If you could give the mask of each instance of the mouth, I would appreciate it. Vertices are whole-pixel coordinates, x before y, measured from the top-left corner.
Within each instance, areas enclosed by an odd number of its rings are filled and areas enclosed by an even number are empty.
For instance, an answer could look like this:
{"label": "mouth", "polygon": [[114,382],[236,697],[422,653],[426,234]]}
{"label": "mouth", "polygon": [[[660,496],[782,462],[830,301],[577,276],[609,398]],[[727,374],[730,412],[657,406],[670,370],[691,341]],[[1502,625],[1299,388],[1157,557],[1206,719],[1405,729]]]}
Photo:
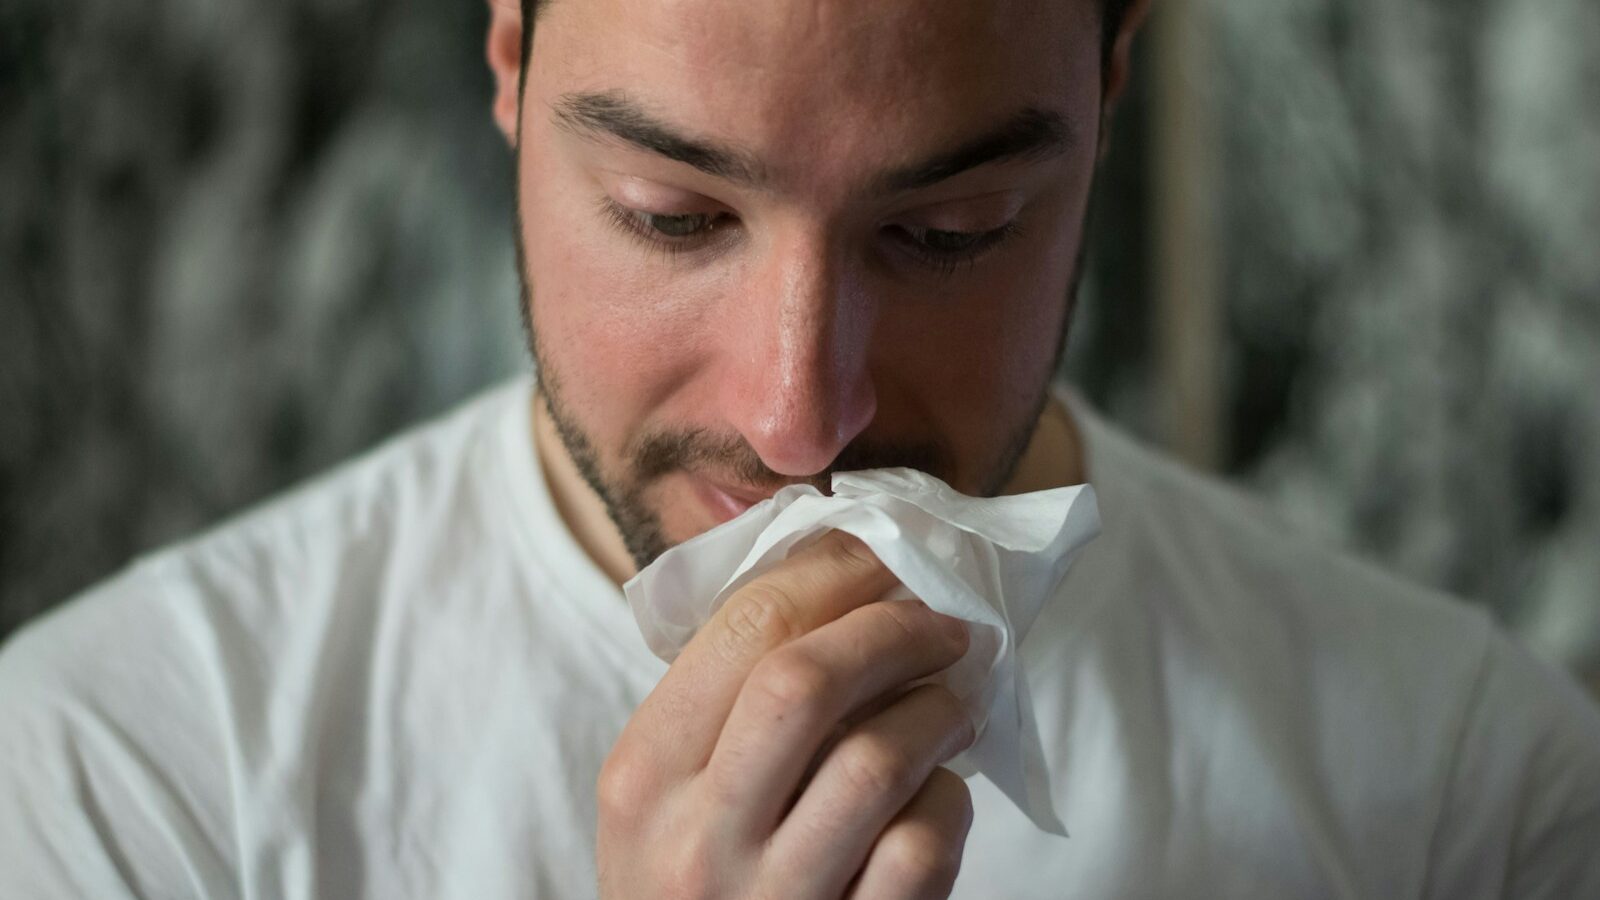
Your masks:
{"label": "mouth", "polygon": [[777,488],[766,490],[728,484],[697,474],[689,476],[694,493],[701,504],[710,514],[716,525],[732,520],[760,501],[770,498]]}

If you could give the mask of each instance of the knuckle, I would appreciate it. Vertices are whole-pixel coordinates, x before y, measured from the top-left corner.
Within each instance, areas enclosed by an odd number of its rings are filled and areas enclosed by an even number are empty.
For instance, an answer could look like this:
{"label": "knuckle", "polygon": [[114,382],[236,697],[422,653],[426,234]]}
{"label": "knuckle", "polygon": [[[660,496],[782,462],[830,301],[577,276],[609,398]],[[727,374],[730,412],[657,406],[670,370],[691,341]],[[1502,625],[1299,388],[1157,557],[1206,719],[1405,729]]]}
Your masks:
{"label": "knuckle", "polygon": [[718,859],[703,833],[696,832],[674,844],[653,878],[655,895],[659,897],[686,900],[710,897],[715,893],[718,880]]}
{"label": "knuckle", "polygon": [[778,586],[764,581],[755,581],[741,590],[729,601],[725,615],[726,637],[730,645],[727,649],[741,653],[753,649],[763,651],[779,645],[801,634],[804,630],[800,604],[789,592]]}
{"label": "knuckle", "polygon": [[[953,737],[956,752],[970,748],[975,742],[977,735],[975,726],[962,701],[944,685],[934,684],[927,686],[929,702],[934,706],[933,715],[937,716],[939,721],[946,723],[947,732]],[[965,785],[957,776],[957,780],[965,790]]]}
{"label": "knuckle", "polygon": [[624,753],[614,751],[603,764],[596,785],[597,813],[610,829],[629,830],[651,804],[657,791],[656,775],[651,767]]}
{"label": "knuckle", "polygon": [[931,611],[921,600],[907,599],[875,604],[874,608],[879,616],[885,619],[901,632],[900,636],[912,643],[921,643],[937,632],[937,627]]}
{"label": "knuckle", "polygon": [[764,701],[768,702],[779,712],[796,712],[804,715],[818,713],[833,689],[833,676],[825,667],[806,654],[795,652],[777,652],[767,656],[756,666],[750,677],[750,685]]}
{"label": "knuckle", "polygon": [[856,792],[876,796],[909,794],[915,786],[917,771],[916,761],[908,751],[882,736],[858,734],[846,738],[835,750],[842,775]]}
{"label": "knuckle", "polygon": [[819,543],[821,549],[826,553],[829,560],[842,572],[849,575],[862,575],[884,567],[864,541],[854,535],[843,531],[835,530],[830,532]]}
{"label": "knuckle", "polygon": [[940,767],[935,769],[930,780],[935,780],[941,791],[956,814],[957,830],[957,837],[964,838],[972,822],[974,811],[970,788],[961,777],[948,769]]}
{"label": "knuckle", "polygon": [[953,663],[964,655],[969,645],[969,637],[964,627],[951,632],[949,623],[956,621],[931,609],[918,598],[875,603],[872,608],[882,621],[889,623],[885,628],[894,628],[898,633],[894,636],[904,645],[918,651],[920,655],[945,664]]}
{"label": "knuckle", "polygon": [[929,828],[903,826],[886,832],[880,839],[877,854],[882,864],[889,869],[895,881],[927,890],[952,887],[959,872],[962,852],[962,841],[946,837]]}

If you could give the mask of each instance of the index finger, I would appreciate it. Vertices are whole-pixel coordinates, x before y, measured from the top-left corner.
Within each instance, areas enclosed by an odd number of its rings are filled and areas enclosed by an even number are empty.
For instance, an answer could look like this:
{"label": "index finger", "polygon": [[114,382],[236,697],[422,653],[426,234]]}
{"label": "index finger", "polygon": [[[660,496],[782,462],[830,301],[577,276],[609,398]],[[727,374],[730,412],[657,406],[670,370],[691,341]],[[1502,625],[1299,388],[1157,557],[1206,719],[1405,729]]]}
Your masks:
{"label": "index finger", "polygon": [[734,702],[755,663],[773,649],[880,597],[896,584],[896,578],[858,537],[839,531],[830,531],[813,544],[739,589],[685,647],[661,681],[635,713],[624,732],[623,741],[636,729],[648,734],[671,734],[674,739],[655,748],[655,758],[670,771],[686,774],[700,770],[708,760]]}

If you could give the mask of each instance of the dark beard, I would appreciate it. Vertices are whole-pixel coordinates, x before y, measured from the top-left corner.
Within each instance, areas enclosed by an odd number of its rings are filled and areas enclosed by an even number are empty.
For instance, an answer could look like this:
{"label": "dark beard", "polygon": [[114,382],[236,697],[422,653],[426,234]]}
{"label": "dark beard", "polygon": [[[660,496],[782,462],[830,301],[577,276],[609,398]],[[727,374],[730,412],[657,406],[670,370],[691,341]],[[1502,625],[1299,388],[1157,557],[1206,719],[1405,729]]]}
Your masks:
{"label": "dark beard", "polygon": [[[531,291],[525,257],[521,203],[518,189],[513,234],[521,303],[520,317],[540,386],[540,395],[563,446],[584,480],[602,501],[637,568],[642,570],[673,545],[665,536],[661,520],[645,498],[646,489],[662,477],[677,471],[709,469],[748,487],[771,490],[792,483],[808,483],[827,492],[834,472],[906,466],[954,483],[955,462],[947,447],[938,441],[883,443],[858,439],[848,444],[824,471],[800,480],[772,472],[742,437],[716,435],[699,428],[647,434],[623,452],[626,475],[612,478],[602,471],[599,455],[571,408],[564,401],[559,374],[547,366],[531,315]],[[977,496],[996,496],[1010,481],[1033,436],[1049,397],[1049,386],[1064,352],[1087,244],[1086,234],[1078,249],[1052,365],[1037,388],[1027,416],[1012,429],[998,456],[978,480]]]}

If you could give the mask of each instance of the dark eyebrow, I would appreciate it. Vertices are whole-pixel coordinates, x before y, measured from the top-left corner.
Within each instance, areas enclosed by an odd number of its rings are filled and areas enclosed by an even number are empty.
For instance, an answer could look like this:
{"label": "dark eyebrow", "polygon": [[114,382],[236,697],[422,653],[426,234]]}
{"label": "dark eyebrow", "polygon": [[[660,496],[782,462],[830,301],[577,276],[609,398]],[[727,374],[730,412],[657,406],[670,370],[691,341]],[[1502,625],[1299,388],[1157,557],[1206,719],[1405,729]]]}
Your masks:
{"label": "dark eyebrow", "polygon": [[995,129],[973,139],[951,151],[888,173],[878,179],[877,190],[881,193],[896,193],[924,188],[980,166],[1015,161],[1036,161],[1052,158],[1066,152],[1074,142],[1074,132],[1065,118],[1055,112],[1035,107],[1025,107]]}
{"label": "dark eyebrow", "polygon": [[[683,163],[714,177],[755,187],[766,187],[771,179],[761,164],[750,153],[679,134],[673,127],[651,116],[622,92],[565,93],[553,105],[555,120],[562,128],[586,136],[609,136],[642,150]],[[1026,107],[992,130],[929,159],[885,173],[873,180],[873,191],[884,195],[924,188],[980,166],[1015,161],[1049,159],[1066,151],[1074,143],[1074,131],[1059,113],[1035,107]]]}
{"label": "dark eyebrow", "polygon": [[588,135],[601,134],[618,139],[637,148],[686,164],[714,177],[758,187],[766,181],[762,168],[749,154],[678,134],[668,125],[654,118],[620,92],[566,93],[553,105],[556,122],[570,131]]}

